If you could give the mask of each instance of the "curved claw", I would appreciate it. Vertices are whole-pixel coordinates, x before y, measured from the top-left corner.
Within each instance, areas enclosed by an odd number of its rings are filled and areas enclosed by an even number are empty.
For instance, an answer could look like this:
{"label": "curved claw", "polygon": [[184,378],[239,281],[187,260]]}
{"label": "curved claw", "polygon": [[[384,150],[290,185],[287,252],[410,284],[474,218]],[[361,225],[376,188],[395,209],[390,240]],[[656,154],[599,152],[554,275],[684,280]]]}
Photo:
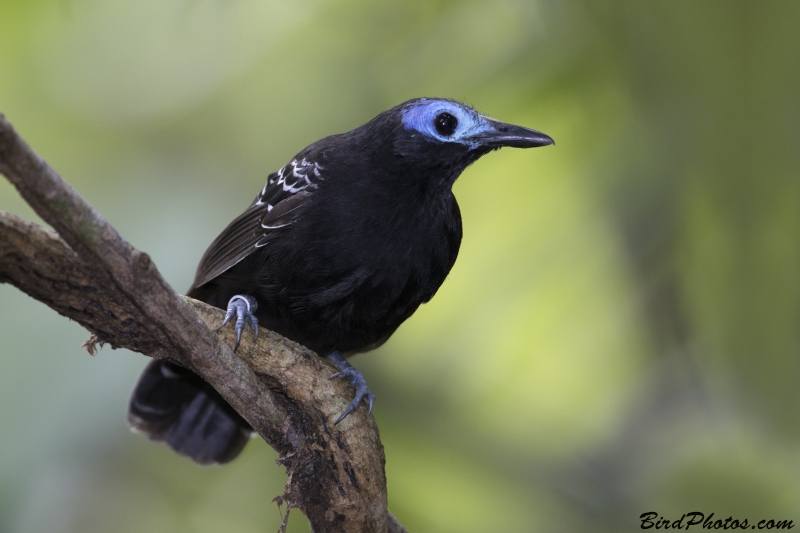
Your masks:
{"label": "curved claw", "polygon": [[235,327],[236,339],[234,347],[234,352],[238,348],[246,320],[250,325],[254,332],[254,343],[258,337],[258,319],[253,313],[257,310],[258,306],[256,299],[252,296],[248,295],[235,295],[229,301],[227,308],[226,315],[222,323],[216,331],[220,330],[236,315]]}
{"label": "curved claw", "polygon": [[241,337],[241,335],[243,327],[239,327],[238,323],[238,319],[235,327],[236,339],[236,341],[234,347],[234,352],[237,350],[240,343]]}
{"label": "curved claw", "polygon": [[371,412],[375,400],[375,396],[368,388],[362,374],[356,369],[346,363],[348,365],[329,377],[329,379],[340,378],[344,378],[349,379],[350,383],[355,387],[356,393],[353,399],[341,415],[337,419],[334,424],[336,425],[358,408],[362,400],[366,399],[368,403],[368,410],[367,417]]}
{"label": "curved claw", "polygon": [[250,314],[249,319],[249,321],[254,333],[254,342],[257,341],[258,337],[258,319],[252,314]]}
{"label": "curved claw", "polygon": [[348,406],[345,410],[337,419],[333,425],[338,425],[344,418],[356,410],[358,406],[359,399],[356,397]]}
{"label": "curved claw", "polygon": [[369,416],[370,415],[376,398],[374,394],[368,391],[366,396],[368,401],[368,411],[367,416]]}

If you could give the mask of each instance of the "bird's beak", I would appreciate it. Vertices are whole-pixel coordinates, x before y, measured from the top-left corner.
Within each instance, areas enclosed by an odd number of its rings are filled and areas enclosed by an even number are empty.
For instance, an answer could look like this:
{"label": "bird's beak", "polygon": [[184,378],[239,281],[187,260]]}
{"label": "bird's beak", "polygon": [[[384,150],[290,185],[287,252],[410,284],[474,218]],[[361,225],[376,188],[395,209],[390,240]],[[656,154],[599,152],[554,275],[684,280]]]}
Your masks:
{"label": "bird's beak", "polygon": [[505,123],[489,119],[487,128],[480,132],[465,139],[469,141],[479,143],[479,145],[493,148],[506,147],[531,148],[555,144],[554,140],[549,136],[541,132],[523,127]]}

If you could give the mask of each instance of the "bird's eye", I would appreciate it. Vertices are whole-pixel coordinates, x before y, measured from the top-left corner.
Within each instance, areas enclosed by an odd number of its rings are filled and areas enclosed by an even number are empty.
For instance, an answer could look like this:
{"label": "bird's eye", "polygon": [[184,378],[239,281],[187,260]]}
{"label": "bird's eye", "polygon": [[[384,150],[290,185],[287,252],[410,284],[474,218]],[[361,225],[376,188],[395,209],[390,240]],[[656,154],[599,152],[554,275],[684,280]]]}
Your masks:
{"label": "bird's eye", "polygon": [[449,136],[454,133],[458,124],[456,117],[446,112],[438,114],[434,119],[434,125],[437,132],[442,135]]}

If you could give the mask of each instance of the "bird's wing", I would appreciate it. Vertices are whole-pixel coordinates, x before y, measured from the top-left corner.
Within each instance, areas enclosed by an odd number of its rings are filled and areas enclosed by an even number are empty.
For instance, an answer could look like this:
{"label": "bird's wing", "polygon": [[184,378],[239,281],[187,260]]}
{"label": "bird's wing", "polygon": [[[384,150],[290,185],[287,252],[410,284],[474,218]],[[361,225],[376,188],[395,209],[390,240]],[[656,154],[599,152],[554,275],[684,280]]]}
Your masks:
{"label": "bird's wing", "polygon": [[292,224],[302,207],[323,178],[322,173],[323,168],[317,163],[304,158],[296,158],[280,170],[270,175],[264,187],[250,207],[232,222],[214,241],[208,248],[200,262],[192,288],[197,288],[207,283],[231,268],[259,248],[268,244],[271,234],[277,229]]}

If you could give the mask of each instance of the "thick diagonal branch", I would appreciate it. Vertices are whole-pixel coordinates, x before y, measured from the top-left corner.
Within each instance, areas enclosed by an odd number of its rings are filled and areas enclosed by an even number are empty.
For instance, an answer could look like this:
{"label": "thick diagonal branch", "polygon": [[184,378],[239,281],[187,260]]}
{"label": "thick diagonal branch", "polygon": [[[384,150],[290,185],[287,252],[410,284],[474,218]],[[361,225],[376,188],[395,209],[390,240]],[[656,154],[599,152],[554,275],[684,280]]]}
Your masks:
{"label": "thick diagonal branch", "polygon": [[243,342],[237,354],[232,353],[230,330],[219,337],[207,326],[221,322],[222,311],[179,295],[164,281],[148,255],[135,249],[21,139],[0,114],[0,169],[41,217],[55,228],[59,235],[6,213],[0,213],[0,282],[8,282],[79,323],[113,347],[125,347],[156,358],[167,358],[195,371],[219,391],[274,449],[281,454],[290,477],[282,500],[306,513],[316,533],[339,531],[403,531],[386,509],[386,487],[383,450],[375,423],[361,411],[338,426],[332,424],[349,396],[345,382],[328,380],[332,369],[312,352],[269,331],[259,337],[259,343]]}

